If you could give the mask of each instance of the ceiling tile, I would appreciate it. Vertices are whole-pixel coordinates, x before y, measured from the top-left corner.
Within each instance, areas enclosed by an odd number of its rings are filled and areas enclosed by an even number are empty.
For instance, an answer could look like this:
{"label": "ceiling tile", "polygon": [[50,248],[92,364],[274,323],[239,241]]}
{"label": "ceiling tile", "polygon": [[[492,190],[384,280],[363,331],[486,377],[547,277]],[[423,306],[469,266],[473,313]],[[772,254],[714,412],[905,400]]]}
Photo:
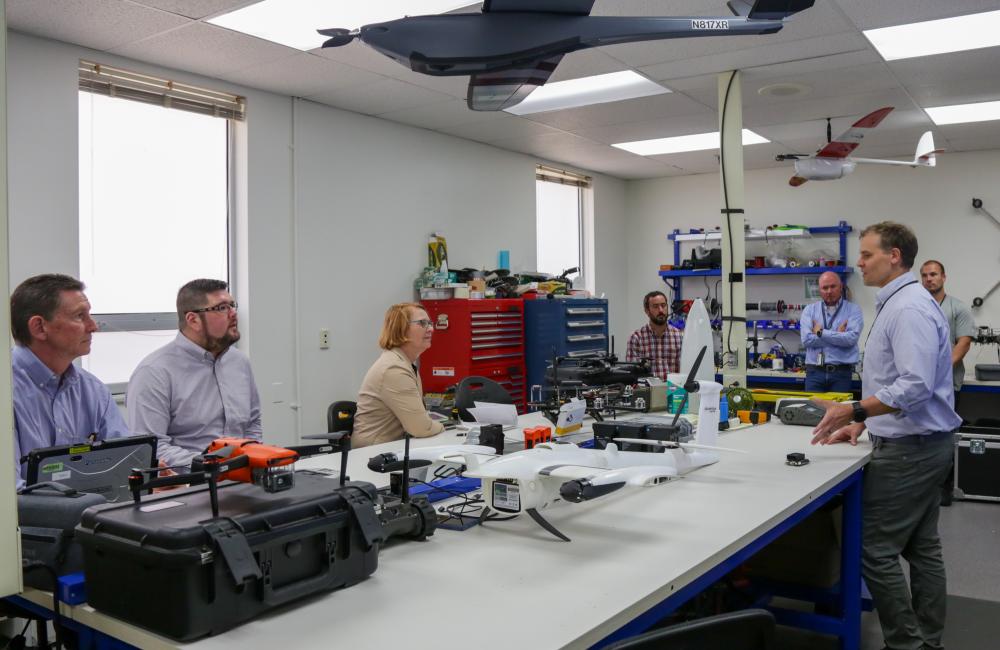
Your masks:
{"label": "ceiling tile", "polygon": [[8,27],[15,30],[48,38],[72,43],[98,50],[106,50],[188,24],[189,20],[169,13],[119,0],[62,0],[58,3],[47,0],[8,0],[6,4],[6,18]]}
{"label": "ceiling tile", "polygon": [[599,142],[610,144],[709,132],[718,130],[718,119],[713,112],[706,110],[698,114],[669,118],[663,118],[638,122],[589,128],[573,131],[578,135]]}
{"label": "ceiling tile", "polygon": [[871,0],[835,0],[837,4],[843,12],[858,28],[863,30],[896,25],[912,23],[994,10],[998,9],[996,0],[949,0],[945,2],[938,0],[879,0],[875,3]]}
{"label": "ceiling tile", "polygon": [[869,50],[870,45],[858,32],[843,32],[838,34],[782,43],[770,43],[746,49],[708,54],[703,56],[686,57],[673,61],[641,67],[640,71],[656,81],[664,81],[669,87],[669,79],[719,73],[735,69],[747,70],[757,67],[800,60],[805,60],[837,54]]}
{"label": "ceiling tile", "polygon": [[[894,106],[898,111],[911,110],[916,108],[907,94],[901,89],[891,89],[869,93],[839,95],[835,97],[794,99],[778,104],[765,104],[746,106],[743,111],[744,124],[749,127],[822,119],[829,117],[850,119],[855,116],[859,117],[884,106]],[[891,113],[882,125],[890,128],[897,118]]]}
{"label": "ceiling tile", "polygon": [[134,2],[182,16],[195,19],[200,19],[226,13],[260,1],[261,0],[133,0]]}
{"label": "ceiling tile", "polygon": [[299,53],[288,57],[225,74],[223,78],[229,81],[286,95],[303,97],[338,88],[375,83],[384,79],[382,76],[307,53]]}
{"label": "ceiling tile", "polygon": [[345,46],[333,48],[314,48],[310,53],[345,64],[387,76],[394,76],[401,73],[398,71],[408,69],[390,58],[355,40]]}
{"label": "ceiling tile", "polygon": [[297,50],[216,26],[203,23],[190,23],[190,25],[110,50],[116,54],[210,76],[220,77],[228,73],[283,59],[295,54]]}
{"label": "ceiling tile", "polygon": [[555,82],[622,71],[628,69],[628,66],[608,55],[599,48],[594,48],[571,53],[565,55],[550,78],[550,82]]}
{"label": "ceiling tile", "polygon": [[306,98],[339,108],[369,115],[391,112],[409,108],[444,102],[448,100],[449,96],[393,79],[384,78],[376,83],[318,92]]}
{"label": "ceiling tile", "polygon": [[639,122],[670,117],[677,117],[700,113],[706,110],[705,106],[685,96],[673,93],[659,95],[549,112],[526,115],[525,118],[569,131],[573,131],[606,125]]}
{"label": "ceiling tile", "polygon": [[[1000,47],[988,48],[894,61],[887,64],[900,81],[907,85],[924,85],[949,82],[964,79],[992,78],[996,80],[998,76],[997,66],[1000,61]],[[1000,85],[995,81],[989,85],[997,89]]]}

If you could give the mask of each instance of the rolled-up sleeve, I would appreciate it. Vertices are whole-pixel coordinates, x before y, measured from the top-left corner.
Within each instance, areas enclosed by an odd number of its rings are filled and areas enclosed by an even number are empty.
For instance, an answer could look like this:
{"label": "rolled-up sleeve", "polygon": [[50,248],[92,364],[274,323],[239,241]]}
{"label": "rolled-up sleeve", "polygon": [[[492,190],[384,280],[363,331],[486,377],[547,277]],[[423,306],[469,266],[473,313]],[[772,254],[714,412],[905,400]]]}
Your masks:
{"label": "rolled-up sleeve", "polygon": [[440,433],[445,429],[442,423],[432,420],[426,412],[422,397],[412,376],[403,369],[396,367],[389,367],[383,376],[382,389],[380,397],[385,404],[402,424],[404,431],[415,437],[428,437]]}
{"label": "rolled-up sleeve", "polygon": [[874,395],[878,400],[891,407],[905,411],[911,411],[930,398],[934,388],[932,384],[936,375],[936,356],[926,352],[938,347],[937,330],[933,321],[917,309],[908,308],[899,312],[894,321],[888,338],[891,343],[891,359],[898,375],[893,383],[878,390]]}

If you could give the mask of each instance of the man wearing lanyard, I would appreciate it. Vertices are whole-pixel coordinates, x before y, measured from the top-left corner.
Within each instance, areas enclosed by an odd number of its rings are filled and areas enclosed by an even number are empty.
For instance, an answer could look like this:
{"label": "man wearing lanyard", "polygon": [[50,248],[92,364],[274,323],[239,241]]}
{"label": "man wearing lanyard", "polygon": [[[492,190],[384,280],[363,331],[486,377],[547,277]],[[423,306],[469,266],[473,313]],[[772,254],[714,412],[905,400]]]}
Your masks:
{"label": "man wearing lanyard", "polygon": [[843,284],[838,274],[828,271],[820,275],[818,283],[821,301],[809,305],[803,310],[800,321],[800,328],[802,345],[806,352],[806,373],[805,390],[809,392],[822,392],[833,391],[850,393],[854,369],[859,359],[858,340],[864,325],[863,316],[859,306],[843,298]]}
{"label": "man wearing lanyard", "polygon": [[[862,382],[862,401],[849,405],[819,400],[827,413],[813,432],[813,443],[856,442],[866,425],[873,442],[873,455],[864,473],[862,571],[878,612],[887,649],[892,650],[942,649],[946,601],[946,579],[938,528],[940,485],[948,471],[953,453],[953,433],[962,422],[953,407],[951,349],[948,325],[938,305],[910,271],[918,249],[916,237],[905,225],[884,221],[862,230],[858,265],[866,286],[879,287],[875,300],[876,314],[866,343]],[[902,555],[910,565],[909,589],[898,559]]]}

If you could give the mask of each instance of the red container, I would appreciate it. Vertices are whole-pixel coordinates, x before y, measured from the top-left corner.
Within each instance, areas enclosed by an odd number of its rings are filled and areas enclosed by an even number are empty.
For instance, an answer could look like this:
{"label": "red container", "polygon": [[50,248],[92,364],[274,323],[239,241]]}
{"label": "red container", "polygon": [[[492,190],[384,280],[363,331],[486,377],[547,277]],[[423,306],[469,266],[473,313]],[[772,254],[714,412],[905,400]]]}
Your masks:
{"label": "red container", "polygon": [[498,382],[510,393],[519,412],[525,412],[527,402],[523,313],[523,302],[519,299],[496,299],[476,300],[451,299],[427,301],[423,304],[435,326],[432,345],[420,358],[420,375],[425,392],[441,392],[469,376],[482,376]]}

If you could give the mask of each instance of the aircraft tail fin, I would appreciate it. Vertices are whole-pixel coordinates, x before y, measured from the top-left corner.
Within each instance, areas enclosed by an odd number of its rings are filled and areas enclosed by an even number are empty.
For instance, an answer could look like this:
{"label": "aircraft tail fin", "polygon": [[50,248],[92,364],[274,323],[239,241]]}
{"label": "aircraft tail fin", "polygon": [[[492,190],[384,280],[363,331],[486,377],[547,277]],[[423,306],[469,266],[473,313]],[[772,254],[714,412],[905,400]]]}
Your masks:
{"label": "aircraft tail fin", "polygon": [[729,0],[728,7],[734,15],[753,20],[782,20],[794,14],[808,9],[814,5],[814,0],[754,0],[751,4],[750,0]]}
{"label": "aircraft tail fin", "polygon": [[936,166],[936,154],[944,152],[944,149],[936,149],[931,131],[928,131],[923,134],[918,143],[913,164],[923,166],[933,167]]}

